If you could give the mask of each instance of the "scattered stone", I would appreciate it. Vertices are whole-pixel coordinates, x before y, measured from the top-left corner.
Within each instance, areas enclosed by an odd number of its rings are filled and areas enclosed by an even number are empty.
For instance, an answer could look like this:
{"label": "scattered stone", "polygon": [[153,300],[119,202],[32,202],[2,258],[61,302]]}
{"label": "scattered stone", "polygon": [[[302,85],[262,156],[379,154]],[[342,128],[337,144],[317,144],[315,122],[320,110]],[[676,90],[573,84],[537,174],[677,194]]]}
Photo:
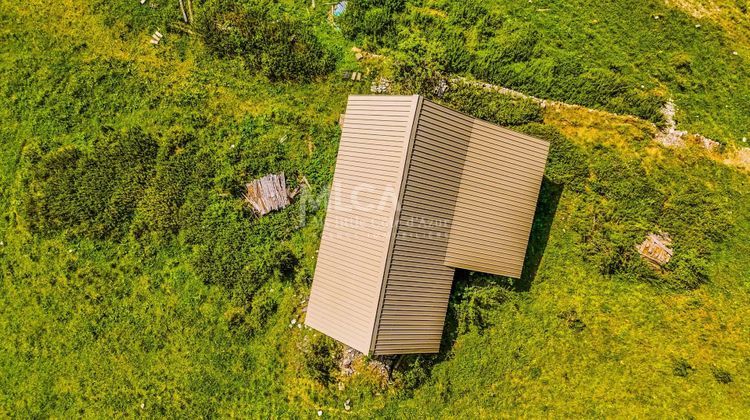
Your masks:
{"label": "scattered stone", "polygon": [[319,417],[322,416],[323,413],[322,410],[318,410],[317,413],[317,414]]}
{"label": "scattered stone", "polygon": [[391,83],[388,79],[381,77],[374,81],[371,85],[371,92],[381,94],[388,93],[390,89]]}
{"label": "scattered stone", "polygon": [[665,118],[666,126],[662,131],[657,134],[656,139],[659,142],[668,147],[681,147],[685,145],[683,138],[687,133],[686,131],[676,130],[676,123],[674,119],[676,112],[676,105],[670,100],[662,107],[661,111]]}
{"label": "scattered stone", "polygon": [[649,234],[646,238],[643,243],[636,247],[637,251],[650,263],[658,267],[661,267],[668,263],[673,255],[673,249],[670,248],[672,241],[668,233],[662,233],[658,234]]}
{"label": "scattered stone", "polygon": [[718,142],[703,136],[699,134],[696,134],[695,137],[699,142],[700,145],[706,149],[710,151],[714,151],[718,149],[720,145],[720,143]]}
{"label": "scattered stone", "polygon": [[695,27],[695,28],[699,28],[702,26],[700,24],[696,24]]}
{"label": "scattered stone", "polygon": [[439,98],[442,98],[444,95],[449,89],[449,84],[447,80],[443,79],[441,79],[438,83],[434,90],[435,95]]}
{"label": "scattered stone", "polygon": [[736,154],[738,160],[742,163],[746,165],[750,166],[750,148],[741,148]]}
{"label": "scattered stone", "polygon": [[738,56],[738,52],[737,51],[733,51],[732,54],[736,56],[737,54]]}
{"label": "scattered stone", "polygon": [[347,399],[344,404],[344,408],[346,411],[350,411],[351,409],[351,403],[350,399]]}
{"label": "scattered stone", "polygon": [[353,361],[358,357],[363,354],[352,348],[347,347],[343,352],[342,357],[340,363],[340,367],[341,373],[345,376],[349,376],[353,374],[354,370],[352,366]]}
{"label": "scattered stone", "polygon": [[363,50],[362,49],[355,46],[351,48],[351,51],[355,53],[355,57],[358,61],[363,59],[382,58],[383,58],[383,56],[378,54],[374,54]]}

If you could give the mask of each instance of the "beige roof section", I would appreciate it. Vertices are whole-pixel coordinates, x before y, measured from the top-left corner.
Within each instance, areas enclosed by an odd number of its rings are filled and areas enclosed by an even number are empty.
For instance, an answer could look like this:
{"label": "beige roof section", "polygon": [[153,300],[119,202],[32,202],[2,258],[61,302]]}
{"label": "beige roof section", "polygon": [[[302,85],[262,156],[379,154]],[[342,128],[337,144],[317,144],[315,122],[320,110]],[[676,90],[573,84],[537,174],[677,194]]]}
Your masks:
{"label": "beige roof section", "polygon": [[[347,107],[335,176],[306,320],[307,324],[365,353],[382,354],[431,353],[439,350],[455,267],[520,278],[549,144],[462,114],[418,97],[352,96]],[[347,210],[335,204],[354,195],[367,199]]]}
{"label": "beige roof section", "polygon": [[399,215],[399,222],[387,276],[384,298],[378,320],[374,354],[433,353],[439,350],[447,306],[454,276],[455,269],[444,264],[449,232],[462,169],[460,165],[447,164],[446,158],[464,155],[468,144],[468,132],[465,136],[445,135],[439,129],[436,133],[425,117],[432,114],[436,105],[423,100],[412,147]]}
{"label": "beige roof section", "polygon": [[391,241],[396,205],[396,198],[402,182],[402,177],[418,96],[350,96],[348,102],[322,238],[305,323],[310,326],[364,353],[370,352],[373,329],[380,300],[386,262]]}
{"label": "beige roof section", "polygon": [[436,105],[431,113],[420,118],[420,124],[430,124],[434,130],[443,130],[444,135],[456,138],[468,135],[468,145],[464,156],[455,156],[451,164],[462,168],[445,259],[445,265],[469,270],[520,278],[549,147],[549,143],[459,113]]}

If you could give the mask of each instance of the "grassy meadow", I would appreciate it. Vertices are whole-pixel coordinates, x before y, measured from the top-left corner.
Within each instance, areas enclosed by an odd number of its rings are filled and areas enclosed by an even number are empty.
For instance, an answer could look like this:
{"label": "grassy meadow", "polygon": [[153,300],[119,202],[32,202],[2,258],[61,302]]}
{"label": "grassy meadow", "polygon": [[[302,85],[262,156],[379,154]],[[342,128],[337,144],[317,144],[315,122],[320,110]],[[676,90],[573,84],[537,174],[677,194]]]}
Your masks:
{"label": "grassy meadow", "polygon": [[[15,2],[0,0],[0,351],[0,415],[24,417],[93,417],[112,416],[229,417],[343,417],[615,417],[744,418],[750,409],[750,176],[697,146],[668,150],[653,141],[666,100],[676,101],[678,127],[721,141],[724,151],[743,146],[742,137],[750,137],[750,18],[743,0],[709,2],[685,1],[566,2],[350,1],[347,12],[331,26],[324,7],[298,1],[194,1],[195,22],[182,26],[178,2],[76,0]],[[551,150],[522,280],[465,272],[456,274],[441,354],[406,357],[387,382],[366,359],[357,359],[352,377],[339,373],[340,345],[301,325],[325,213],[325,201],[305,200],[259,219],[241,201],[245,181],[283,170],[293,187],[307,180],[311,197],[323,197],[332,179],[340,131],[337,122],[349,94],[369,92],[369,82],[382,75],[392,80],[394,93],[421,93],[456,109],[550,140]],[[475,78],[581,107],[548,106],[460,84],[435,98],[434,84],[448,74]],[[646,265],[633,249],[649,232],[668,231],[674,240],[675,256],[661,273]],[[357,61],[351,48],[357,44],[384,57]],[[363,71],[366,83],[340,80],[342,70]],[[165,35],[158,47],[148,43],[156,29]]]}

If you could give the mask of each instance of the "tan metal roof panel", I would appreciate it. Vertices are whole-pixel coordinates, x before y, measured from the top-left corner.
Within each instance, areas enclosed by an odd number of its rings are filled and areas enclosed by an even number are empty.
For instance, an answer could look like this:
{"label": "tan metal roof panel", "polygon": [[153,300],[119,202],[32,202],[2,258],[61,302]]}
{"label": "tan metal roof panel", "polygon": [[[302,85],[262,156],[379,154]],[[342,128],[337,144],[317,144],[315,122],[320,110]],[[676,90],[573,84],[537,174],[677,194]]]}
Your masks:
{"label": "tan metal roof panel", "polygon": [[315,272],[305,324],[365,353],[370,351],[374,325],[382,291],[385,267],[391,240],[396,207],[395,196],[400,189],[417,96],[392,97],[350,96],[343,125],[338,157]]}
{"label": "tan metal roof panel", "polygon": [[331,197],[331,203],[356,196],[357,205],[346,207],[329,205],[307,316],[309,325],[363,352],[381,354],[438,352],[455,268],[461,268],[516,277],[520,276],[548,150],[548,143],[465,115],[417,97],[351,96],[348,103]]}

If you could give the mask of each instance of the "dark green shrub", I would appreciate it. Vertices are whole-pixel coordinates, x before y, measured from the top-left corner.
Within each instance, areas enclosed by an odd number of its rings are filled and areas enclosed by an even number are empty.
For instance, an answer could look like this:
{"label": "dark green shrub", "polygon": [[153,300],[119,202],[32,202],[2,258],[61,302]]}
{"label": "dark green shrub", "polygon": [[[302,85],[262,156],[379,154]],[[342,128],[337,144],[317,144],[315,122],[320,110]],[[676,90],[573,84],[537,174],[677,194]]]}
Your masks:
{"label": "dark green shrub", "polygon": [[207,206],[201,217],[200,228],[192,233],[198,242],[192,262],[196,272],[203,281],[224,286],[242,296],[251,297],[259,287],[270,279],[287,280],[292,279],[297,260],[290,248],[283,242],[295,222],[286,212],[279,212],[254,220],[249,212],[236,199],[217,200]]}
{"label": "dark green shrub", "polygon": [[558,318],[564,321],[567,327],[574,332],[579,333],[583,331],[586,327],[586,324],[580,319],[579,315],[575,309],[569,309],[558,314]]}
{"label": "dark green shrub", "polygon": [[696,370],[688,361],[683,358],[678,358],[673,361],[673,375],[680,377],[687,377]]}
{"label": "dark green shrub", "polygon": [[362,41],[371,46],[376,47],[395,41],[396,31],[396,19],[399,13],[405,9],[406,0],[364,0],[348,2],[346,11],[338,20],[343,33],[349,39]]}
{"label": "dark green shrub", "polygon": [[329,73],[335,68],[337,57],[333,51],[325,47],[309,28],[309,23],[296,20],[287,15],[282,15],[278,20],[274,20],[265,31],[263,43],[264,47],[261,53],[261,70],[270,80],[307,79]]}
{"label": "dark green shrub", "polygon": [[540,36],[534,29],[527,25],[510,21],[503,24],[502,29],[479,50],[472,71],[477,77],[487,80],[500,83],[507,82],[507,77],[503,77],[501,71],[502,67],[511,64],[529,61],[533,55]]}
{"label": "dark green shrub", "polygon": [[430,375],[431,363],[423,356],[419,355],[414,357],[413,360],[403,364],[403,370],[398,370],[394,371],[393,376],[395,380],[399,384],[403,394],[408,395],[428,380]]}
{"label": "dark green shrub", "polygon": [[744,14],[746,14],[748,11],[748,5],[747,0],[735,0],[735,2],[739,10]]}
{"label": "dark green shrub", "polygon": [[622,159],[616,151],[606,148],[598,147],[591,159],[591,174],[584,187],[594,193],[586,195],[586,203],[571,221],[574,229],[581,235],[585,258],[594,264],[605,275],[626,275],[633,279],[652,280],[656,274],[641,259],[635,248],[650,231],[654,230],[664,198],[656,187],[656,183],[648,177],[639,161]]}
{"label": "dark green shrub", "polygon": [[613,216],[617,219],[626,219],[655,223],[666,198],[659,190],[656,183],[648,175],[639,160],[622,158],[615,150],[601,147],[591,160],[592,179],[590,181],[590,188],[603,199],[613,204]]}
{"label": "dark green shrub", "polygon": [[725,370],[720,368],[714,367],[712,371],[714,378],[718,383],[725,384],[730,384],[733,380],[732,376],[729,372]]}
{"label": "dark green shrub", "polygon": [[705,257],[700,255],[695,249],[676,247],[674,256],[666,266],[667,272],[664,277],[665,277],[667,284],[678,289],[687,290],[695,289],[708,281],[708,265]]}
{"label": "dark green shrub", "polygon": [[441,38],[443,50],[441,55],[438,60],[445,71],[452,73],[461,73],[469,69],[472,60],[472,56],[466,46],[466,40],[463,34],[459,33],[448,33]]}
{"label": "dark green shrub", "polygon": [[228,57],[241,56],[250,68],[259,71],[272,80],[305,80],[329,73],[334,69],[338,55],[319,41],[312,28],[312,20],[299,18],[273,1],[258,0],[247,3],[240,3],[236,1],[224,2],[213,1],[204,6],[204,10],[198,23],[204,42],[208,48],[219,56]]}
{"label": "dark green shrub", "polygon": [[457,329],[459,333],[465,333],[471,331],[480,331],[492,324],[491,317],[491,311],[504,303],[508,298],[510,293],[507,288],[501,286],[492,285],[483,287],[475,286],[470,286],[461,291],[461,301],[455,305],[455,309],[457,322]]}
{"label": "dark green shrub", "polygon": [[496,92],[486,90],[466,84],[456,83],[451,86],[442,99],[455,109],[473,116],[504,126],[513,126],[542,121],[542,111],[540,106],[531,100],[516,98]]}
{"label": "dark green shrub", "polygon": [[301,356],[303,357],[303,365],[307,374],[314,379],[324,384],[330,384],[333,380],[335,376],[341,356],[341,346],[332,339],[322,334],[311,334],[306,337],[306,342]]}
{"label": "dark green shrub", "polygon": [[31,192],[27,210],[32,228],[42,231],[69,229],[76,233],[91,237],[117,237],[128,231],[130,221],[152,175],[158,146],[153,139],[138,129],[121,132],[110,132],[96,140],[90,152],[85,153],[72,146],[48,153],[31,172],[30,187]]}
{"label": "dark green shrub", "polygon": [[487,9],[479,0],[467,0],[463,1],[451,2],[448,9],[449,19],[451,23],[456,24],[465,28],[472,27],[489,13]]}
{"label": "dark green shrub", "polygon": [[182,151],[165,161],[157,163],[155,175],[150,183],[139,206],[139,217],[145,224],[148,230],[172,233],[178,233],[180,226],[180,209],[185,200],[186,190],[193,182],[194,159],[190,154]]}

